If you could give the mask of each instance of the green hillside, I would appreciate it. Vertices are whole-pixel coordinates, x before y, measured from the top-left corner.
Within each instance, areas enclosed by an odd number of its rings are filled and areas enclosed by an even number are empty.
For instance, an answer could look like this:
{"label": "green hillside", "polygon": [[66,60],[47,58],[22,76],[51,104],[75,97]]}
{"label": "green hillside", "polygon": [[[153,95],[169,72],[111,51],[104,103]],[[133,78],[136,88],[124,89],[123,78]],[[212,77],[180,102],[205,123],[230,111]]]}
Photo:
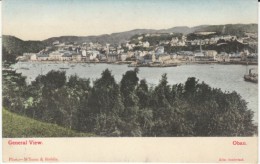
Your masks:
{"label": "green hillside", "polygon": [[3,109],[2,114],[3,114],[2,119],[3,117],[3,137],[6,138],[13,138],[34,137],[88,137],[93,136],[92,134],[84,133],[76,133],[75,131],[71,130],[55,125],[56,124],[45,123],[26,117],[15,114]]}
{"label": "green hillside", "polygon": [[211,32],[216,32],[217,34],[234,35],[238,36],[239,37],[243,36],[245,32],[256,33],[257,33],[258,29],[258,24],[227,24],[225,25],[212,25],[196,30],[196,32],[204,31]]}
{"label": "green hillside", "polygon": [[17,56],[21,55],[26,52],[31,53],[36,53],[45,48],[45,44],[43,42],[39,41],[24,41],[20,39],[13,36],[3,35],[3,46],[9,54],[15,54],[13,55]]}
{"label": "green hillside", "polygon": [[2,44],[2,60],[3,62],[11,64],[16,62],[16,58],[17,56],[21,56],[24,53],[37,53],[45,48],[46,44],[40,41],[24,41],[20,39],[13,36],[5,35],[3,35]]}

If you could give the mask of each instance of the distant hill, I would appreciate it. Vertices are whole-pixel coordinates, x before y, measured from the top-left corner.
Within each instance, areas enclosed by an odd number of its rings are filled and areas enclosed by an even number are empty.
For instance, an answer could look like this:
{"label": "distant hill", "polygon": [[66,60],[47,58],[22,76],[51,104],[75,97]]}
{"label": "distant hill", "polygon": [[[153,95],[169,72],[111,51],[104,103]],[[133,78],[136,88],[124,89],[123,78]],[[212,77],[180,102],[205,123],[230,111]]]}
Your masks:
{"label": "distant hill", "polygon": [[82,137],[93,136],[93,134],[83,133],[78,133],[72,130],[61,127],[60,126],[48,123],[41,122],[27,117],[18,115],[10,112],[5,109],[2,110],[3,126],[3,137],[6,138],[13,138],[34,137]]}
{"label": "distant hill", "polygon": [[[249,52],[255,52],[255,49],[247,44],[243,44],[235,40],[236,41],[226,41],[225,43],[224,39],[223,41],[218,42],[220,43],[224,43],[226,44],[220,44],[206,45],[202,45],[202,49],[205,50],[215,50],[219,53],[223,52],[232,53],[232,52],[234,53],[238,51],[242,51],[245,49],[249,50]],[[165,52],[170,53],[175,53],[179,51],[193,51],[200,50],[200,46],[199,45],[187,46],[177,46],[173,47],[171,46],[167,45],[163,48],[165,48]]]}
{"label": "distant hill", "polygon": [[119,44],[128,40],[135,35],[145,34],[150,33],[150,34],[155,33],[181,33],[186,35],[191,33],[198,32],[215,32],[219,34],[227,34],[240,36],[244,35],[245,32],[249,32],[256,33],[258,29],[258,24],[228,24],[224,25],[204,25],[192,27],[182,26],[175,27],[167,29],[156,30],[152,29],[137,29],[129,31],[116,33],[102,35],[96,36],[68,36],[54,37],[41,41],[24,41],[20,39],[13,36],[9,36],[5,35],[3,37],[3,47],[5,51],[16,56],[23,54],[25,52],[38,52],[48,45],[52,45],[53,41],[68,42],[76,42],[80,44],[86,42],[98,42],[102,44],[108,43],[113,44]]}
{"label": "distant hill", "polygon": [[192,27],[183,26],[179,26],[163,30],[158,30],[158,32],[163,33],[181,33],[185,35],[187,35],[187,34],[195,32],[198,28],[199,29],[204,28],[209,26],[207,25],[202,25],[198,26]]}
{"label": "distant hill", "polygon": [[43,41],[45,44],[50,45],[55,41],[66,42],[76,42],[82,44],[80,43],[89,42],[98,42],[102,44],[108,43],[113,44],[118,44],[126,41],[130,39],[133,35],[145,33],[153,33],[157,30],[138,29],[136,30],[134,30],[125,32],[117,33],[113,33],[109,35],[108,34],[96,36],[67,36],[55,37],[47,39]]}
{"label": "distant hill", "polygon": [[108,34],[104,35],[94,36],[67,36],[55,37],[44,40],[43,42],[48,45],[52,44],[54,41],[67,42],[76,42],[80,43],[89,42],[98,42],[102,44],[106,43],[115,44],[121,43],[126,41],[130,39],[132,36],[137,35],[149,33],[151,34],[154,33],[181,33],[185,35],[191,33],[204,31],[202,32],[216,32],[221,34],[223,30],[224,26],[225,28],[224,33],[222,34],[227,34],[240,36],[244,34],[244,32],[251,32],[256,33],[258,28],[258,24],[228,24],[226,25],[204,25],[192,27],[183,26],[173,27],[174,28],[156,30],[152,29],[137,29],[129,31],[116,33],[113,33],[109,35]]}
{"label": "distant hill", "polygon": [[207,25],[202,25],[204,26],[198,26],[190,28],[191,27],[184,26],[180,26],[167,29],[156,30],[152,29],[137,29],[129,31],[116,33],[113,33],[109,35],[108,34],[96,36],[68,36],[54,37],[44,40],[43,42],[48,45],[52,44],[54,41],[67,42],[75,42],[79,43],[90,42],[98,42],[102,44],[108,43],[112,44],[116,44],[124,42],[130,39],[132,36],[137,35],[149,33],[151,34],[156,33],[182,33],[186,35],[186,34],[194,32],[194,31],[203,27],[207,27]]}
{"label": "distant hill", "polygon": [[235,35],[240,37],[244,35],[245,32],[252,33],[257,33],[258,29],[258,24],[228,24],[224,25],[213,25],[200,28],[194,31],[197,32],[216,32],[217,34],[230,35]]}
{"label": "distant hill", "polygon": [[2,44],[3,42],[3,47],[7,53],[8,52],[10,54],[14,54],[16,56],[22,55],[25,52],[29,52],[34,53],[38,52],[43,49],[45,48],[45,43],[41,41],[24,41],[16,37],[7,35],[3,35]]}

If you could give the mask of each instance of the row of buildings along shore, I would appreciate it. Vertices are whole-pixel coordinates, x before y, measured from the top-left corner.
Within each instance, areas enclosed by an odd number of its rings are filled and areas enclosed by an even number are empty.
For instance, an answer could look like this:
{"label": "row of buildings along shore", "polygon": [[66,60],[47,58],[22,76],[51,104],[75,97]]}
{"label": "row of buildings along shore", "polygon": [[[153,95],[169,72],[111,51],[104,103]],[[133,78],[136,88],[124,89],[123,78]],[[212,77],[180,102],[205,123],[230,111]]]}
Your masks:
{"label": "row of buildings along shore", "polygon": [[[218,53],[216,50],[202,50],[202,45],[209,44],[217,44],[218,39],[223,39],[227,41],[237,39],[232,36],[224,36],[212,39],[196,40],[188,41],[184,35],[179,39],[176,37],[172,37],[172,39],[168,41],[161,41],[158,45],[154,46],[150,46],[150,43],[147,41],[143,41],[143,37],[149,34],[144,35],[137,38],[138,42],[134,44],[130,42],[125,43],[120,45],[112,45],[108,44],[102,45],[99,43],[91,43],[93,42],[79,44],[75,43],[61,43],[58,41],[53,42],[52,45],[37,53],[25,53],[17,58],[18,60],[23,61],[57,61],[80,62],[106,62],[110,63],[123,62],[143,64],[156,63],[167,64],[185,62],[248,62],[257,63],[258,59],[258,53],[250,53],[246,48],[242,51],[238,52],[233,52],[229,53],[223,52]],[[179,51],[175,53],[169,53],[165,52],[165,44],[173,46],[185,46],[200,45],[199,49],[195,51]],[[134,47],[141,47],[141,50],[135,50]],[[244,42],[240,38],[239,42]],[[157,34],[151,34],[154,35],[159,35]]]}

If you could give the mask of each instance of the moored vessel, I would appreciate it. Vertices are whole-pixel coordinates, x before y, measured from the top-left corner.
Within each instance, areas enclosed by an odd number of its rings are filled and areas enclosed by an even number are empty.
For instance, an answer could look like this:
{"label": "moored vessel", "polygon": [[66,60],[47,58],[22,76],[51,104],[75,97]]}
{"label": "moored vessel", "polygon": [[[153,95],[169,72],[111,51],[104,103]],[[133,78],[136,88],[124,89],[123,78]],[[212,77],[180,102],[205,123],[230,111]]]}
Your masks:
{"label": "moored vessel", "polygon": [[249,74],[245,74],[244,76],[244,80],[247,81],[255,83],[258,83],[258,73],[254,73],[251,71],[255,69],[254,68],[250,68],[252,69],[249,69]]}

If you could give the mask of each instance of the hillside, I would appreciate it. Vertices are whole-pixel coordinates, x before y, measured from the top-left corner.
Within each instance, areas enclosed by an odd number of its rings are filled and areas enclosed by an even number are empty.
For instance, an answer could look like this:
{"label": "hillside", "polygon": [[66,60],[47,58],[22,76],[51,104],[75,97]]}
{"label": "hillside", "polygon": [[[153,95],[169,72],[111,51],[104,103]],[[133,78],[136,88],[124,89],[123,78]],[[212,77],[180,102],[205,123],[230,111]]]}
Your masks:
{"label": "hillside", "polygon": [[18,115],[10,112],[5,109],[2,110],[3,126],[3,137],[6,138],[13,138],[34,137],[86,137],[93,136],[92,134],[82,133],[76,133],[75,131],[64,128],[53,124],[40,122],[41,121],[34,120],[30,118]]}
{"label": "hillside", "polygon": [[10,54],[14,54],[16,56],[22,55],[25,51],[26,52],[36,53],[45,48],[45,46],[44,42],[40,41],[24,41],[16,37],[7,35],[3,35],[3,46],[8,53]]}
{"label": "hillside", "polygon": [[130,39],[132,36],[137,35],[149,33],[181,33],[185,35],[195,32],[205,31],[207,32],[211,32],[213,31],[218,33],[222,33],[224,26],[225,28],[224,33],[222,34],[227,34],[240,36],[244,34],[244,32],[251,32],[256,33],[258,28],[258,24],[229,24],[225,25],[203,25],[192,27],[182,26],[172,27],[174,28],[156,30],[152,29],[137,29],[129,31],[116,33],[113,33],[109,35],[108,34],[104,35],[94,36],[67,36],[55,37],[47,39],[43,41],[44,43],[49,45],[53,43],[53,42],[57,40],[61,42],[76,42],[80,43],[87,42],[99,42],[102,44],[106,43],[115,44],[121,43],[126,41]]}
{"label": "hillside", "polygon": [[194,32],[194,31],[203,27],[207,27],[206,25],[202,25],[202,26],[189,27],[185,26],[180,26],[167,29],[153,30],[155,29],[135,29],[130,31],[115,33],[113,33],[109,35],[108,34],[96,36],[68,36],[54,37],[44,40],[43,42],[48,45],[52,44],[54,41],[67,42],[75,42],[79,43],[88,42],[98,42],[102,44],[108,43],[112,44],[116,44],[124,42],[130,39],[132,36],[137,35],[149,33],[181,33],[186,34]]}
{"label": "hillside", "polygon": [[[223,52],[232,53],[239,51],[244,51],[242,50],[247,49],[251,52],[255,52],[255,49],[246,44],[243,44],[237,41],[229,41],[225,42],[221,42],[226,44],[212,45],[202,45],[202,49],[205,50],[215,50],[219,53]],[[167,45],[165,47],[165,52],[170,53],[175,53],[179,51],[193,51],[200,50],[200,46],[199,45],[191,46],[176,46],[174,47]]]}
{"label": "hillside", "polygon": [[112,44],[116,44],[124,42],[130,39],[133,35],[145,33],[153,33],[157,30],[139,29],[138,29],[130,31],[117,33],[113,33],[109,35],[107,34],[96,36],[67,36],[55,37],[47,39],[43,41],[45,44],[50,45],[55,41],[66,42],[75,42],[79,43],[90,42],[98,42],[102,44],[108,43]]}
{"label": "hillside", "polygon": [[76,42],[80,44],[86,42],[98,42],[102,44],[108,43],[112,44],[119,44],[128,40],[132,37],[136,35],[144,34],[151,33],[149,34],[156,33],[181,33],[185,35],[190,34],[196,32],[215,32],[218,34],[226,34],[235,35],[239,37],[244,35],[245,32],[257,33],[258,25],[256,24],[228,24],[224,25],[204,25],[192,27],[183,26],[173,27],[174,28],[156,30],[152,29],[136,29],[134,30],[110,34],[110,35],[106,34],[97,36],[68,36],[54,37],[41,41],[24,41],[13,36],[3,35],[3,44],[4,52],[9,52],[7,53],[16,56],[22,55],[25,52],[38,52],[48,45],[52,45],[53,41],[68,42]]}
{"label": "hillside", "polygon": [[245,32],[253,33],[257,33],[258,29],[258,25],[256,24],[228,24],[224,25],[214,25],[208,26],[201,28],[197,29],[196,32],[202,32],[200,31],[207,32],[215,32],[219,34],[231,35],[235,35],[241,37],[239,36],[243,36]]}
{"label": "hillside", "polygon": [[179,26],[163,30],[159,30],[160,33],[181,33],[185,35],[190,34],[188,33],[192,33],[199,29],[206,27],[208,27],[208,25],[202,25],[198,26],[192,27],[183,26]]}

